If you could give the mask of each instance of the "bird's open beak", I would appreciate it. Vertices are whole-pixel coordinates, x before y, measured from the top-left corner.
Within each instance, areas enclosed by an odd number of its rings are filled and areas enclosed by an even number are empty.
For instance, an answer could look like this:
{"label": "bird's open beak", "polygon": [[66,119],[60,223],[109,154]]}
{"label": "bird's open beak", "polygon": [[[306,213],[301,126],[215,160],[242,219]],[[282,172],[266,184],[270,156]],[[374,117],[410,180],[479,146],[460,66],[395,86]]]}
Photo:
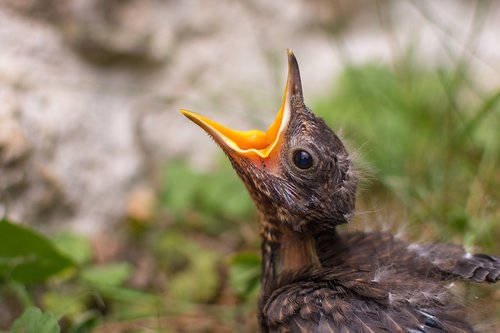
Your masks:
{"label": "bird's open beak", "polygon": [[250,158],[258,158],[265,159],[269,157],[278,144],[289,123],[291,112],[291,100],[293,95],[302,97],[302,92],[300,76],[297,60],[291,50],[288,50],[288,76],[284,95],[281,107],[274,121],[265,133],[259,130],[239,131],[233,130],[223,126],[214,121],[193,112],[183,110],[179,111],[202,128],[225,150],[232,155],[233,153]]}

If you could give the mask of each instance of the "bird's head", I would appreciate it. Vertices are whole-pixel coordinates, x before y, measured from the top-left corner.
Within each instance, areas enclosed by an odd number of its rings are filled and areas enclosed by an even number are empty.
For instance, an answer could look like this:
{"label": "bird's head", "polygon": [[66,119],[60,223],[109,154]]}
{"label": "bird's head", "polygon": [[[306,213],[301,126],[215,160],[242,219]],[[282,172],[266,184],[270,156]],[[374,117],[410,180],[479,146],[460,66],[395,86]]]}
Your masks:
{"label": "bird's head", "polygon": [[300,75],[297,60],[292,52],[288,50],[288,76],[283,101],[275,120],[265,133],[259,130],[237,131],[227,128],[205,117],[189,111],[181,110],[183,114],[207,132],[223,150],[229,158],[234,168],[245,184],[262,215],[276,223],[284,223],[296,231],[317,230],[323,228],[329,228],[346,222],[351,218],[354,208],[357,181],[350,158],[342,142],[321,118],[316,117],[304,104]]}

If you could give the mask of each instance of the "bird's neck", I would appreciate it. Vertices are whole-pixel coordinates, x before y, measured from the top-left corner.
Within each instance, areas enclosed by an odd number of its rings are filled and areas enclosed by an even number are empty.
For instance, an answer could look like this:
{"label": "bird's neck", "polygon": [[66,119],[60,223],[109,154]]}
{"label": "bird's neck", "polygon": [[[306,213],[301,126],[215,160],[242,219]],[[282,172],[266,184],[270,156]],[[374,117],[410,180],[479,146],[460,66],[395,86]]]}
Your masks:
{"label": "bird's neck", "polygon": [[262,269],[262,284],[263,286],[262,295],[268,295],[279,286],[285,276],[293,276],[321,266],[316,249],[315,236],[311,233],[299,233],[282,223],[274,223],[261,217],[262,255],[263,262]]}

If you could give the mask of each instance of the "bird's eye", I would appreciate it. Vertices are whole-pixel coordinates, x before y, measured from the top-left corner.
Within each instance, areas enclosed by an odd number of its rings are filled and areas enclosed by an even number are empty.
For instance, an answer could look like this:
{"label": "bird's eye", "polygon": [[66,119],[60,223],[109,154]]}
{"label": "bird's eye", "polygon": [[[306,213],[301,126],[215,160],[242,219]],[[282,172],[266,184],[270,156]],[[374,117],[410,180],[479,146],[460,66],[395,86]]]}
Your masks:
{"label": "bird's eye", "polygon": [[297,150],[296,152],[295,150],[293,157],[293,161],[296,167],[300,169],[308,169],[312,167],[313,163],[313,159],[311,155],[311,154],[304,150]]}

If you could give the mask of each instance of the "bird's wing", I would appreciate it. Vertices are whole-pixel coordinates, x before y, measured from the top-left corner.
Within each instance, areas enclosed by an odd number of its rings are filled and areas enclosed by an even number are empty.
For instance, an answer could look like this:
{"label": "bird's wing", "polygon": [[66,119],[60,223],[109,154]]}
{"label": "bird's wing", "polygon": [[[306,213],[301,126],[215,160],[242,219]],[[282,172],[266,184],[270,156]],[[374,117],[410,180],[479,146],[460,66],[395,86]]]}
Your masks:
{"label": "bird's wing", "polygon": [[[392,301],[386,289],[370,281],[362,281],[355,273],[349,283],[359,285],[367,283],[365,295],[359,295],[356,289],[346,287],[337,283],[349,276],[342,277],[336,280],[298,282],[282,288],[275,292],[264,307],[263,320],[264,331],[295,333],[303,332],[320,333],[336,332],[367,333],[395,332],[414,333],[462,333],[473,332],[472,327],[466,322],[462,308],[454,305],[432,304],[415,305],[403,300],[391,305]],[[368,293],[373,294],[370,298]]]}
{"label": "bird's wing", "polygon": [[365,233],[359,232],[332,234],[325,233],[318,235],[318,253],[323,265],[329,267],[345,264],[358,268],[373,271],[388,268],[402,271],[406,270],[417,273],[427,278],[432,277],[439,279],[459,278],[476,282],[495,282],[500,280],[500,257],[492,255],[467,253],[462,246],[450,244],[410,244],[395,238],[390,233],[380,232]]}
{"label": "bird's wing", "polygon": [[486,254],[469,254],[462,246],[450,244],[413,244],[407,247],[408,249],[422,259],[428,262],[434,267],[446,275],[472,281],[480,283],[483,282],[495,282],[500,280],[500,257]]}

